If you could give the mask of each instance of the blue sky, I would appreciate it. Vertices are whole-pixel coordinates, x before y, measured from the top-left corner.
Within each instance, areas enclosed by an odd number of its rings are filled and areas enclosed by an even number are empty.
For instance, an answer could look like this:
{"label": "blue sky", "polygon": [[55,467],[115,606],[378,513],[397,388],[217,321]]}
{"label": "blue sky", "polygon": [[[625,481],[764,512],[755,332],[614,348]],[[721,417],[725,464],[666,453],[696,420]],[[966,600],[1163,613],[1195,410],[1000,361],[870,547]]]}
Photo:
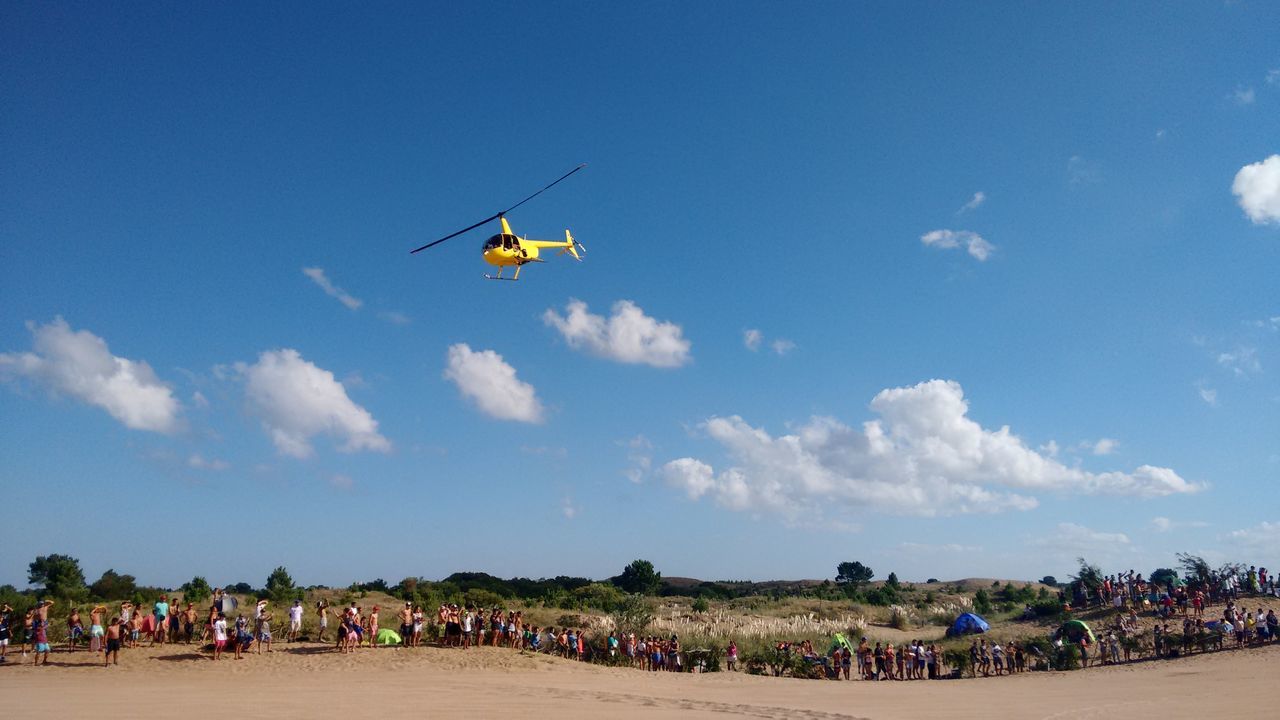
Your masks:
{"label": "blue sky", "polygon": [[[0,532],[0,581],[24,585],[27,562],[51,551],[79,556],[91,580],[110,566],[150,583],[262,581],[280,563],[307,585],[478,570],[500,575],[610,575],[642,556],[667,574],[719,578],[829,577],[848,558],[905,578],[1066,575],[1079,554],[1112,569],[1152,570],[1180,552],[1279,566],[1275,489],[1280,476],[1280,122],[1280,10],[1272,2],[1174,4],[640,4],[421,4],[168,7],[8,2],[0,13],[0,91],[8,101],[0,131],[0,485],[12,502]],[[560,257],[525,270],[519,283],[485,282],[480,230],[413,257],[408,250],[506,207],[582,161],[590,167],[509,216],[516,232],[554,240],[567,226],[589,249],[582,265]]]}

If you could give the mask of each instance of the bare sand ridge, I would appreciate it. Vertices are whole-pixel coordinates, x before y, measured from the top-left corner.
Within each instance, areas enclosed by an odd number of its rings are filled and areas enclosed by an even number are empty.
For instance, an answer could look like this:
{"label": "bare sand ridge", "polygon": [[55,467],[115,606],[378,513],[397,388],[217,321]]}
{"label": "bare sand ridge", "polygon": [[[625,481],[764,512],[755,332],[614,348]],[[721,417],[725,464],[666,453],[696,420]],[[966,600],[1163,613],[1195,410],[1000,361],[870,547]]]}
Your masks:
{"label": "bare sand ridge", "polygon": [[840,682],[766,678],[735,673],[673,674],[604,667],[500,649],[375,649],[344,656],[318,644],[279,645],[273,654],[213,662],[184,645],[124,651],[119,667],[101,668],[99,654],[54,652],[49,668],[19,665],[14,652],[0,669],[0,693],[6,718],[92,717],[97,718],[165,718],[194,713],[240,718],[554,717],[564,719],[745,716],[759,718],[981,719],[1002,718],[1274,718],[1279,710],[1274,690],[1280,677],[1280,645],[1072,672],[1034,673],[991,679],[900,682]]}

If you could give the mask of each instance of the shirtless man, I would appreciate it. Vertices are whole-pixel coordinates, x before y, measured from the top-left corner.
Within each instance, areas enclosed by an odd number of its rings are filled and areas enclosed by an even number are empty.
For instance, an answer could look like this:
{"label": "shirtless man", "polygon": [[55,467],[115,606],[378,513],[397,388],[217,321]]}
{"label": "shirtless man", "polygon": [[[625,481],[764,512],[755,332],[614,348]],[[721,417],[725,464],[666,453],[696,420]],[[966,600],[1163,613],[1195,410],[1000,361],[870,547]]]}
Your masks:
{"label": "shirtless man", "polygon": [[31,637],[34,646],[33,665],[39,665],[42,654],[46,668],[50,649],[47,632],[48,624],[47,615],[49,606],[53,604],[51,600],[45,600],[38,608],[33,618]]}
{"label": "shirtless man", "polygon": [[376,647],[376,639],[379,627],[379,606],[375,605],[369,617],[368,629],[368,637],[370,648]]}
{"label": "shirtless man", "polygon": [[103,618],[107,610],[105,606],[97,605],[91,611],[91,623],[90,634],[91,642],[91,650],[97,651],[101,648],[105,634],[103,624]]}
{"label": "shirtless man", "polygon": [[316,611],[319,622],[319,627],[317,639],[318,642],[324,642],[323,636],[328,624],[329,607],[326,601],[321,600],[316,603]]}
{"label": "shirtless man", "polygon": [[186,644],[191,644],[194,633],[194,627],[197,617],[197,612],[192,602],[188,602],[186,609],[182,612],[183,626],[183,630]]}
{"label": "shirtless man", "polygon": [[104,667],[110,664],[118,665],[118,653],[121,646],[121,639],[123,630],[125,624],[118,616],[112,618],[110,625],[107,627],[105,635],[106,639],[104,658]]}
{"label": "shirtless man", "polygon": [[77,609],[73,606],[67,621],[68,631],[68,651],[74,651],[77,643],[84,633],[84,631],[81,618]]}
{"label": "shirtless man", "polygon": [[402,639],[402,644],[407,647],[412,644],[414,630],[412,602],[406,601],[403,608],[398,615],[401,623],[400,632]]}

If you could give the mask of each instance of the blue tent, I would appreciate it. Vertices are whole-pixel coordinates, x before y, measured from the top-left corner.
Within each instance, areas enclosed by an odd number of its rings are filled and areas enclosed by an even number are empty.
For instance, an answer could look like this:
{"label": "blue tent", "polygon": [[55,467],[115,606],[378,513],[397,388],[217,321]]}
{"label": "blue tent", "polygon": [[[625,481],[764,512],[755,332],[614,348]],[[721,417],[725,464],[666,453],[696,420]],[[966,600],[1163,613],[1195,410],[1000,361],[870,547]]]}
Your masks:
{"label": "blue tent", "polygon": [[984,633],[989,631],[990,627],[988,623],[978,615],[971,613],[965,613],[958,616],[947,632],[947,636],[958,636],[968,634]]}

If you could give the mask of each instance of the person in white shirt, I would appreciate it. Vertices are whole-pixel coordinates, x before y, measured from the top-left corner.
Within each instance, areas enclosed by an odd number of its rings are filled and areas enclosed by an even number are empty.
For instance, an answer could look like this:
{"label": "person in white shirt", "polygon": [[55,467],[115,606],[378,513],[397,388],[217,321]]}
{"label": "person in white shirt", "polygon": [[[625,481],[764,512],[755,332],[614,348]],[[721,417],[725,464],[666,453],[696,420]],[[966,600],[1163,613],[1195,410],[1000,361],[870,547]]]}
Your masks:
{"label": "person in white shirt", "polygon": [[303,613],[304,611],[300,600],[295,600],[294,604],[289,610],[289,630],[287,636],[288,642],[293,642],[297,640],[301,629]]}
{"label": "person in white shirt", "polygon": [[214,651],[213,660],[219,660],[227,641],[227,625],[225,615],[220,613],[217,620],[213,623],[214,647]]}

